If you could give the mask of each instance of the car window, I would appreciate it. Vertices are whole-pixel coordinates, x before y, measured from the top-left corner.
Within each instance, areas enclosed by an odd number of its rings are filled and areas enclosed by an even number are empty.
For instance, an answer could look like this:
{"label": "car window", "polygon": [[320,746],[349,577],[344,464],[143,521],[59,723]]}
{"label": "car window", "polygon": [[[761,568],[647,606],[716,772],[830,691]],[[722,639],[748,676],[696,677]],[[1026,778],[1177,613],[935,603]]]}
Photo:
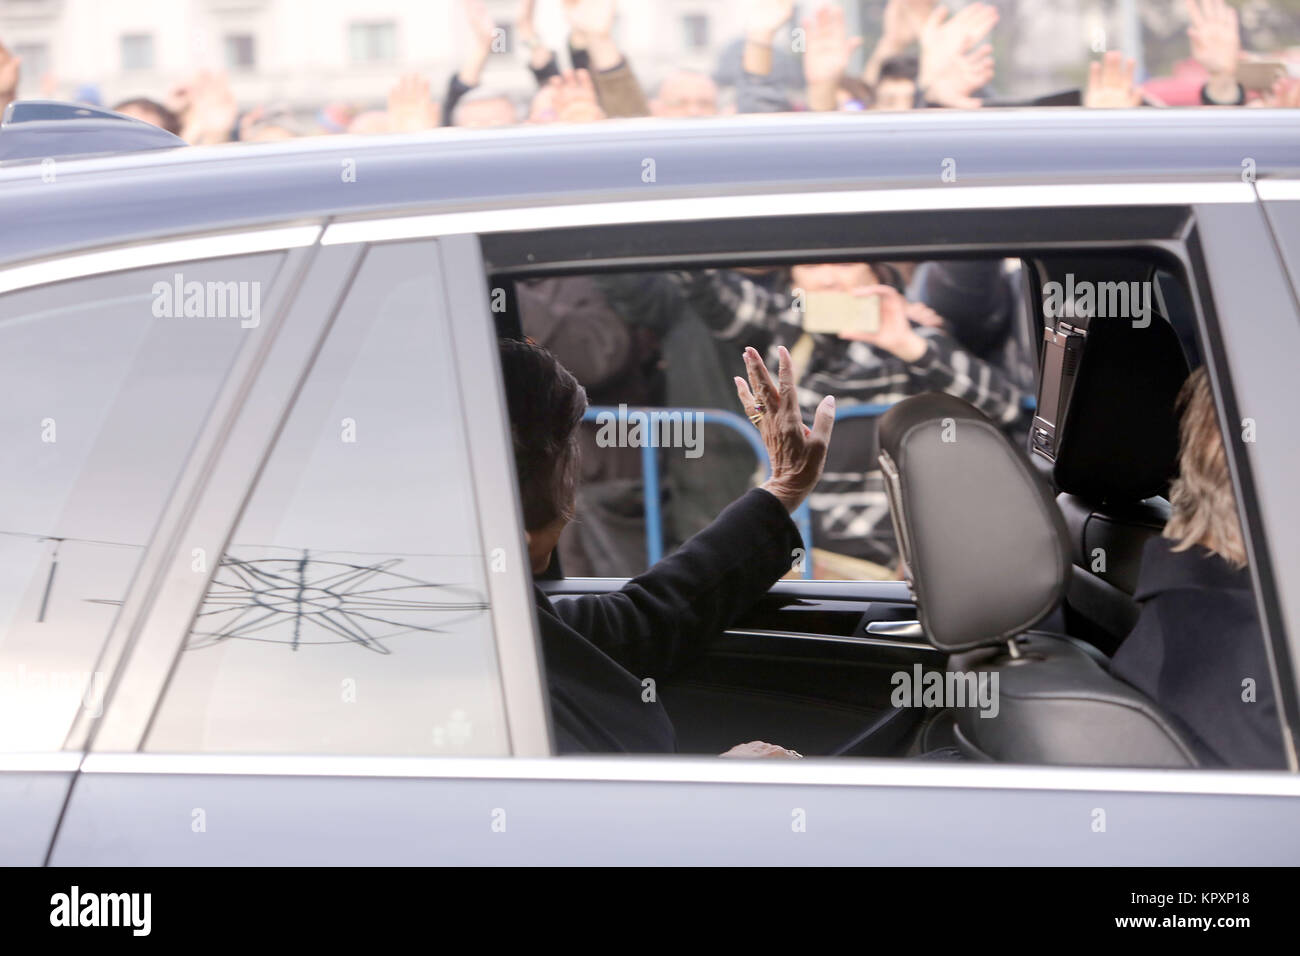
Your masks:
{"label": "car window", "polygon": [[107,676],[96,672],[96,661],[143,552],[186,457],[239,348],[262,328],[260,309],[284,256],[277,253],[138,269],[12,292],[0,297],[0,378],[4,383],[4,401],[0,403],[0,750],[59,750],[80,705],[97,711]]}
{"label": "car window", "polygon": [[424,755],[444,753],[503,754],[508,752],[498,669],[455,366],[447,346],[449,331],[426,243],[371,249],[364,261],[216,569],[151,726],[145,749],[157,751]]}

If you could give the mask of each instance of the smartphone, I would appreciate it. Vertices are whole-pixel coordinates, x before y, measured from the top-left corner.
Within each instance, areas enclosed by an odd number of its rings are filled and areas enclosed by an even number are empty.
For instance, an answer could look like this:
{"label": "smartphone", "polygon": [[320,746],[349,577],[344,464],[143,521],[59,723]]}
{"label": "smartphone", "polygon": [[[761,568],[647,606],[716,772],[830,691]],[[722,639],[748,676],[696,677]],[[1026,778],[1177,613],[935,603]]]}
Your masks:
{"label": "smartphone", "polygon": [[861,296],[840,292],[806,292],[804,300],[803,330],[808,333],[839,334],[850,332],[874,334],[880,330],[880,303],[878,295]]}
{"label": "smartphone", "polygon": [[1287,75],[1288,71],[1287,64],[1280,60],[1256,60],[1254,61],[1243,61],[1238,64],[1237,71],[1238,82],[1248,91],[1266,91],[1271,89],[1278,78]]}

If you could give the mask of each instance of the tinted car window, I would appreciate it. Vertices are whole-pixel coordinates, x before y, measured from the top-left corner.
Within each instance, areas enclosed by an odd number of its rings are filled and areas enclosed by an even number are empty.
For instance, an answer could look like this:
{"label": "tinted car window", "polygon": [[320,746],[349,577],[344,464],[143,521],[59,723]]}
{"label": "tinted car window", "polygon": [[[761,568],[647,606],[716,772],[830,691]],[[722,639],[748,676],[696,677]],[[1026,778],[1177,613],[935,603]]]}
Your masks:
{"label": "tinted car window", "polygon": [[17,291],[0,297],[0,379],[5,385],[0,407],[0,750],[59,750],[79,706],[99,708],[105,675],[95,673],[96,661],[133,574],[186,457],[239,348],[261,330],[260,305],[284,256],[271,254],[134,270]]}
{"label": "tinted car window", "polygon": [[214,575],[145,743],[148,750],[417,755],[445,753],[504,754],[508,749],[479,532],[454,365],[447,350],[448,330],[425,243],[384,247],[369,253],[291,413]]}

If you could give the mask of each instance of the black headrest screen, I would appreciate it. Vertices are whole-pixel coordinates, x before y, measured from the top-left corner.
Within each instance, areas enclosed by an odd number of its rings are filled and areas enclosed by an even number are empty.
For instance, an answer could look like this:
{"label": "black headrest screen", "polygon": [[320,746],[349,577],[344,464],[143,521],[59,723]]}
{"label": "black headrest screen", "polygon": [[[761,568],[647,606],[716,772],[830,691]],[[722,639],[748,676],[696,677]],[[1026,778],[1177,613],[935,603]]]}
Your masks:
{"label": "black headrest screen", "polygon": [[1188,375],[1186,359],[1174,329],[1158,315],[1144,328],[1122,319],[1094,319],[1088,327],[1087,340],[1065,420],[1059,432],[1053,478],[1059,490],[1085,499],[1094,504],[1131,502],[1165,493],[1177,470],[1178,446],[1177,394]]}

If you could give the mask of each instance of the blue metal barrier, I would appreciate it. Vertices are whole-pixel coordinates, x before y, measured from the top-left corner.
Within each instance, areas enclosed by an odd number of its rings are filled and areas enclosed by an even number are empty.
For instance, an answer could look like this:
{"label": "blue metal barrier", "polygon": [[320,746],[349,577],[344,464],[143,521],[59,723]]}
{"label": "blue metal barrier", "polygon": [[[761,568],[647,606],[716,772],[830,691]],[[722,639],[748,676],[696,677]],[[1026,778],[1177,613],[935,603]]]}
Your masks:
{"label": "blue metal barrier", "polygon": [[[645,505],[647,567],[653,566],[663,557],[664,539],[660,497],[660,481],[657,454],[658,446],[651,444],[651,413],[692,415],[705,424],[717,424],[728,428],[742,437],[755,453],[757,462],[763,466],[770,477],[771,470],[766,449],[756,428],[744,417],[736,413],[718,409],[700,409],[676,407],[606,406],[590,406],[584,415],[584,421],[595,422],[603,414],[613,415],[617,421],[621,409],[629,422],[639,419],[648,441],[640,448]],[[792,515],[804,544],[803,578],[811,580],[813,544],[811,510],[806,500]],[[891,404],[847,404],[836,408],[836,420],[879,416],[889,409]],[[1032,410],[1037,406],[1033,396],[1026,396],[1022,404],[1025,409]]]}

